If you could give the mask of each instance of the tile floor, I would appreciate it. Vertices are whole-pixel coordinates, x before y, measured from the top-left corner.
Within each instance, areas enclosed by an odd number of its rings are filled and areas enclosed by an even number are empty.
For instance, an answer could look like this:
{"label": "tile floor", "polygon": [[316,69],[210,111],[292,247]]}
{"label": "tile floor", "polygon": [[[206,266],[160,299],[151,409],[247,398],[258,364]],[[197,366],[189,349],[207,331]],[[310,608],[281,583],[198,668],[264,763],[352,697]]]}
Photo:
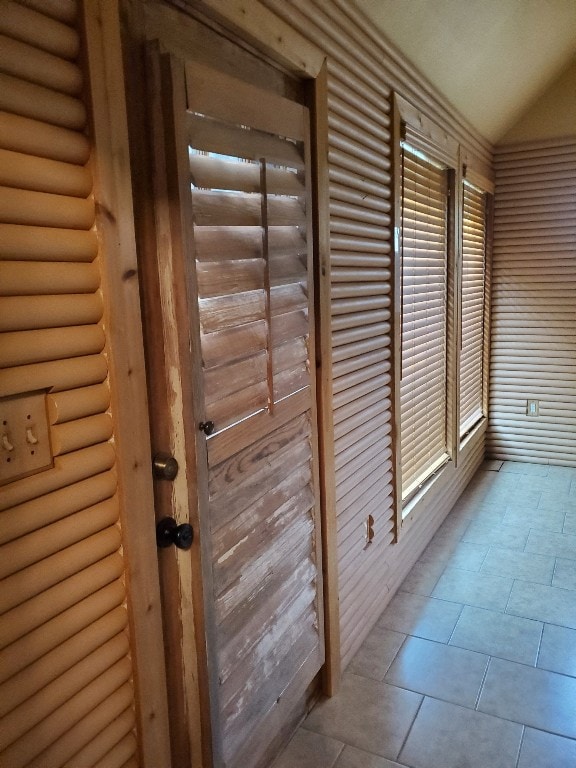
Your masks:
{"label": "tile floor", "polygon": [[488,462],[481,468],[402,585],[346,671],[338,696],[318,703],[272,768],[561,768],[576,768],[576,469],[511,462]]}

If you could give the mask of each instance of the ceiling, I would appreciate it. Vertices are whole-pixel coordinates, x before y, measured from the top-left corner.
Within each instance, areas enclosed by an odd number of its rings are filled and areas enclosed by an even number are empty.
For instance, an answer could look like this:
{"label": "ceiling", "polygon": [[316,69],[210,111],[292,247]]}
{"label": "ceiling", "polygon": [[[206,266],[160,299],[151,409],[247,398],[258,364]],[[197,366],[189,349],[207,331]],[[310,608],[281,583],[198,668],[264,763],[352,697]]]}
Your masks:
{"label": "ceiling", "polygon": [[472,124],[485,138],[494,143],[504,136],[533,101],[537,99],[568,65],[576,53],[576,0],[354,0],[356,4],[383,33]]}

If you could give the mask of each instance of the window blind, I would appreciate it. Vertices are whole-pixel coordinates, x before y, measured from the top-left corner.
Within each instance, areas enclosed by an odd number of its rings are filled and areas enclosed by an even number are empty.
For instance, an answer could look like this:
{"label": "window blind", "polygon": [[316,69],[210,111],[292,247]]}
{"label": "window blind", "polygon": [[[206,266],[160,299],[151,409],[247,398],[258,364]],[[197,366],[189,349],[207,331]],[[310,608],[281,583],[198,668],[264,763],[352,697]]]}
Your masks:
{"label": "window blind", "polygon": [[485,287],[486,221],[486,197],[484,192],[465,182],[463,188],[462,280],[460,377],[459,382],[460,435],[461,439],[472,429],[483,416],[483,367]]}
{"label": "window blind", "polygon": [[404,501],[447,459],[446,415],[447,339],[447,171],[405,145],[402,151],[402,221],[401,268],[401,372],[400,391],[400,443],[402,486],[402,497]]}

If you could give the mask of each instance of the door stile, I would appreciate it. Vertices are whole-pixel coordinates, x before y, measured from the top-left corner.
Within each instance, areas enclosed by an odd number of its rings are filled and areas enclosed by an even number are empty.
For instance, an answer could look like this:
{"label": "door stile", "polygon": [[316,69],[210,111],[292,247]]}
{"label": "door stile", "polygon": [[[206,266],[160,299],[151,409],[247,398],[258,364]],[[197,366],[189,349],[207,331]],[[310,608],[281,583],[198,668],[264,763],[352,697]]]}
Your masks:
{"label": "door stile", "polygon": [[[318,569],[319,587],[316,600],[318,615],[323,618],[319,625],[319,634],[322,650],[322,664],[326,664],[325,627],[324,600],[325,595],[324,582],[323,522],[320,471],[320,449],[318,400],[317,393],[318,381],[317,370],[320,366],[319,351],[317,347],[317,291],[318,277],[315,253],[316,245],[314,215],[313,184],[306,184],[307,269],[308,279],[308,317],[314,320],[309,323],[308,352],[310,383],[310,413],[312,448],[314,459],[312,463],[312,480],[315,501],[313,514],[314,524],[314,547]],[[308,169],[314,168],[311,133],[312,122],[308,119],[304,142],[305,164]]]}
{"label": "door stile", "polygon": [[[168,451],[179,462],[179,473],[171,486],[160,480],[158,517],[173,516],[178,524],[190,522],[196,532],[193,547],[189,552],[172,549],[158,553],[162,566],[164,559],[171,576],[165,585],[178,586],[176,594],[164,594],[164,610],[179,643],[176,656],[180,663],[168,660],[174,677],[173,682],[181,696],[174,696],[176,707],[183,707],[184,722],[172,723],[174,731],[173,748],[177,758],[175,764],[190,765],[190,746],[199,719],[202,736],[202,757],[204,766],[220,765],[220,732],[218,700],[210,691],[217,691],[217,675],[211,652],[215,647],[215,626],[211,607],[212,583],[211,556],[205,550],[210,544],[208,515],[202,510],[208,493],[208,469],[206,439],[197,426],[202,419],[197,403],[203,403],[198,310],[195,298],[196,284],[190,216],[191,204],[184,118],[186,107],[183,63],[152,44],[148,50],[148,68],[151,75],[151,92],[153,123],[154,198],[158,267],[159,296],[164,326],[165,408],[161,408],[167,421],[163,432],[170,433]],[[181,327],[182,318],[189,318],[187,330]],[[200,701],[200,712],[194,712]]]}
{"label": "door stile", "polygon": [[314,325],[316,378],[315,387],[315,400],[317,433],[321,524],[320,531],[322,554],[325,662],[322,672],[322,691],[330,697],[338,691],[341,676],[340,657],[340,619],[339,614],[336,506],[334,456],[334,440],[332,375],[331,278],[330,250],[328,132],[328,101],[327,64],[325,60],[315,79],[309,81],[308,90],[311,114],[312,185],[314,228],[314,263],[313,268],[315,321]]}

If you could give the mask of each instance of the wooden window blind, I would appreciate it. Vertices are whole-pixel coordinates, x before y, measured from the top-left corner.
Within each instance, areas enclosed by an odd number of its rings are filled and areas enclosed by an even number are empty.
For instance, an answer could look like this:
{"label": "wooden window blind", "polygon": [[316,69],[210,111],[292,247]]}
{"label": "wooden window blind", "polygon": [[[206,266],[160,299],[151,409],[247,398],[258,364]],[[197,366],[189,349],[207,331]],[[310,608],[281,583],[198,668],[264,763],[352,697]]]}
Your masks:
{"label": "wooden window blind", "polygon": [[465,181],[463,187],[461,309],[461,340],[459,389],[460,439],[467,435],[483,416],[483,359],[485,316],[484,310],[485,306],[486,204],[486,196],[484,192]]}
{"label": "wooden window blind", "polygon": [[448,199],[447,172],[418,152],[404,145],[402,152],[402,230],[401,257],[401,369],[400,392],[400,443],[402,486],[402,497],[404,501],[447,459],[446,394],[447,362],[447,277],[448,233],[447,229]]}

